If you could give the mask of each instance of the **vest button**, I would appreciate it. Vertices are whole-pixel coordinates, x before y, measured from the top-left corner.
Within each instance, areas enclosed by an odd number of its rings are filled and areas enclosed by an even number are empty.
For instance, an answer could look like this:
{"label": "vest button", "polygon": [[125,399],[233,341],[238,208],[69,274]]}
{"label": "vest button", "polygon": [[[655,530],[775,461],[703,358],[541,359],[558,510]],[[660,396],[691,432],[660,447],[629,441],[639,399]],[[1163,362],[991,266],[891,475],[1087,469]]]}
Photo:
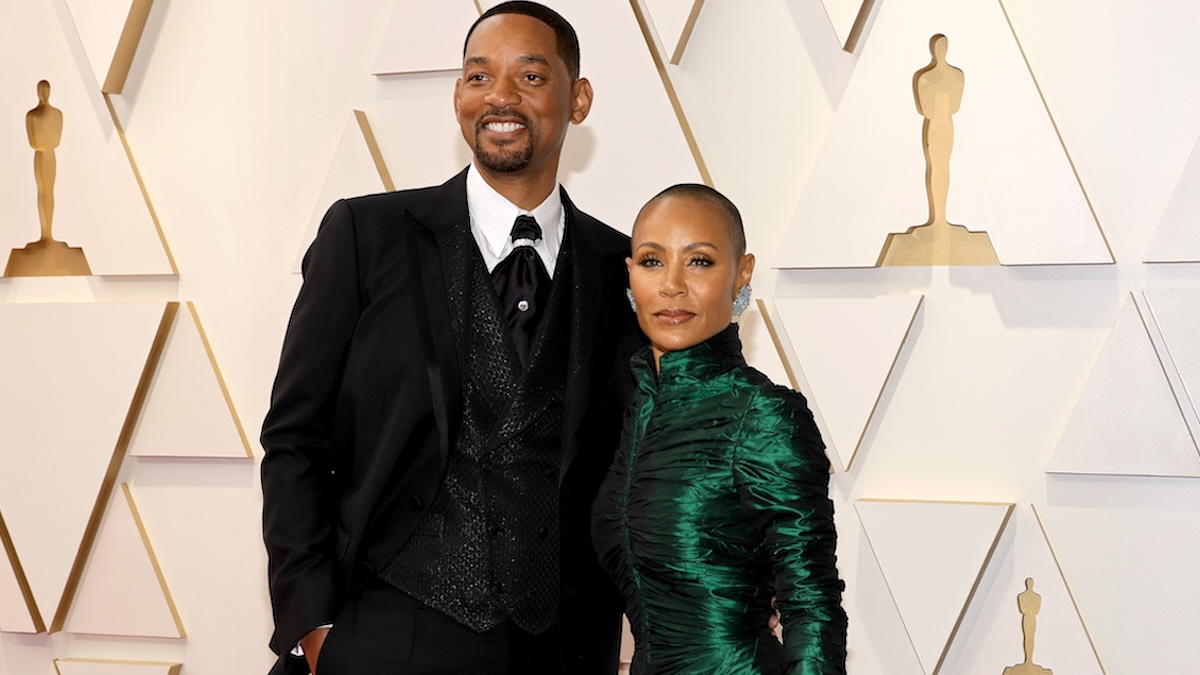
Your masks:
{"label": "vest button", "polygon": [[490,536],[495,537],[499,535],[501,531],[499,526],[495,525],[490,525],[487,531]]}
{"label": "vest button", "polygon": [[540,538],[547,538],[549,535],[549,528],[544,526],[538,529],[537,534]]}

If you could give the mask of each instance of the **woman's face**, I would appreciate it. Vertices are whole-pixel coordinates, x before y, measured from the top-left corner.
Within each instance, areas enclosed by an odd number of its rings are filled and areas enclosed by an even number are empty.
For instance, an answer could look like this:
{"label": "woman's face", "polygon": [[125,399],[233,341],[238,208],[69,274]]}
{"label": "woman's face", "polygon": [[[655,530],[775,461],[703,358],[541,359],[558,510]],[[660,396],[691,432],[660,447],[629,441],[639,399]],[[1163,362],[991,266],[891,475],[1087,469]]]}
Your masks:
{"label": "woman's face", "polygon": [[655,201],[643,210],[635,224],[632,242],[632,256],[627,259],[631,288],[636,304],[639,324],[651,342],[656,362],[663,353],[684,349],[701,343],[725,329],[731,321],[733,299],[740,287],[750,282],[754,264],[753,255],[741,255],[736,250],[722,213],[705,201],[685,196],[668,196]]}

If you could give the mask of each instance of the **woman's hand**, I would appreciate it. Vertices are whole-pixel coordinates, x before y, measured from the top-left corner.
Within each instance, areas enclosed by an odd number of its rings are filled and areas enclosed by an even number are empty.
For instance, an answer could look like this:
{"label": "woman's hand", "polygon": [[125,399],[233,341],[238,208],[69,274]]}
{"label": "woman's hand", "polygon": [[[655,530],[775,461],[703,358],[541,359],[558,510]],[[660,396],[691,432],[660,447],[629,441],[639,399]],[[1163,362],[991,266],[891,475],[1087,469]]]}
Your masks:
{"label": "woman's hand", "polygon": [[320,653],[330,629],[327,627],[321,627],[311,631],[301,638],[299,645],[303,651],[309,670],[312,675],[316,675],[316,665],[319,659]]}

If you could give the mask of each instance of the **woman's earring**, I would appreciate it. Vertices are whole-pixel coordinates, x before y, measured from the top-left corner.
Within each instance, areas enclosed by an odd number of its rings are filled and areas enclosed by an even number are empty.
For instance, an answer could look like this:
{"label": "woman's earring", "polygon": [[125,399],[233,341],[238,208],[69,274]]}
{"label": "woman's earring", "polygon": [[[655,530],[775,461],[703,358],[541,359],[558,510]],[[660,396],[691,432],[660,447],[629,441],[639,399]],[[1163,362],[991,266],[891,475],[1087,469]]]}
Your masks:
{"label": "woman's earring", "polygon": [[635,312],[637,311],[637,307],[632,290],[628,287],[625,291],[631,310]]}
{"label": "woman's earring", "polygon": [[740,317],[749,306],[751,298],[752,290],[751,285],[747,284],[740,288],[733,301],[732,312],[734,317]]}

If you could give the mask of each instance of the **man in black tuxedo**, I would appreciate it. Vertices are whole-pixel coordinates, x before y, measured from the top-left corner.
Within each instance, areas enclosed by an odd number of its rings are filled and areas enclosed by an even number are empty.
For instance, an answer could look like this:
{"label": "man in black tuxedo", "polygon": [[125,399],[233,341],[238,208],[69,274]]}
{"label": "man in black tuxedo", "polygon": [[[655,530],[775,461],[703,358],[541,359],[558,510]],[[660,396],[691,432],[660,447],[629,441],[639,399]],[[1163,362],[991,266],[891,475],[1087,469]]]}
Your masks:
{"label": "man in black tuxedo", "polygon": [[467,34],[462,75],[454,90],[455,113],[475,157],[471,166],[441,186],[342,200],[331,207],[304,262],[304,279],[291,319],[263,432],[264,532],[276,629],[271,645],[281,656],[272,673],[360,674],[419,673],[615,673],[621,601],[595,560],[588,524],[591,503],[617,443],[624,404],[632,387],[626,364],[642,342],[624,297],[629,239],[578,210],[557,183],[557,169],[567,128],[588,116],[592,86],[579,76],[578,42],[570,25],[556,13],[532,2],[508,2],[486,12]]}

